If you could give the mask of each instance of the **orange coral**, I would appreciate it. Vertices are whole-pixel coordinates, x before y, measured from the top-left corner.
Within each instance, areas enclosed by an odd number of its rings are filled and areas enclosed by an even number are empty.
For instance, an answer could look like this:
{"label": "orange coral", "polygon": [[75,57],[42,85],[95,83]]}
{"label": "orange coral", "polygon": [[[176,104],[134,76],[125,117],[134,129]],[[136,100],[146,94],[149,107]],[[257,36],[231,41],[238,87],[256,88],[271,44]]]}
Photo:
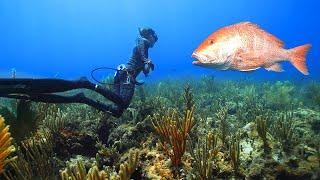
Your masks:
{"label": "orange coral", "polygon": [[161,137],[162,142],[161,143],[164,148],[166,152],[169,156],[174,166],[180,165],[182,157],[185,151],[186,147],[186,143],[187,137],[192,128],[195,124],[194,117],[193,118],[194,110],[194,106],[189,110],[187,110],[183,119],[179,120],[177,111],[172,111],[171,113],[167,113],[166,115],[161,117],[158,113],[153,117],[152,122],[154,127],[157,132]]}
{"label": "orange coral", "polygon": [[0,117],[0,172],[1,174],[4,170],[4,167],[10,160],[5,159],[14,151],[15,148],[12,144],[12,139],[11,135],[9,131],[9,126],[6,126],[4,120],[4,119],[1,115]]}

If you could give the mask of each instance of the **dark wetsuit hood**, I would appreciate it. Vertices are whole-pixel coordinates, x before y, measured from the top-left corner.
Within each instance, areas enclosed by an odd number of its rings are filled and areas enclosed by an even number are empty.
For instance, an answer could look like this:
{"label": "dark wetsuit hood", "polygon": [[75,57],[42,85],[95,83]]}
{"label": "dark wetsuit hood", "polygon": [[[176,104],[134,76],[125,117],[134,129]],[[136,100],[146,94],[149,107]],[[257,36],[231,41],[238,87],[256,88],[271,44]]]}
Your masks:
{"label": "dark wetsuit hood", "polygon": [[150,41],[151,36],[154,40],[153,44],[154,43],[158,40],[158,38],[154,30],[150,28],[139,28],[139,33],[141,36],[142,37],[149,40]]}

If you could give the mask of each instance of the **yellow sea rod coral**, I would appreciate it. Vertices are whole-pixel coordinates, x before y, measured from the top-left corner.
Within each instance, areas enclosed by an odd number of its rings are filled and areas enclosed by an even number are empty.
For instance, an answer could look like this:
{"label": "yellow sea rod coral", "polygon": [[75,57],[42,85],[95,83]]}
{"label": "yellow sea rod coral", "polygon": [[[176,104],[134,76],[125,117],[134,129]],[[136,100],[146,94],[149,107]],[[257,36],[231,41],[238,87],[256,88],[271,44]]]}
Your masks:
{"label": "yellow sea rod coral", "polygon": [[160,141],[162,146],[166,152],[169,156],[174,166],[178,167],[181,163],[182,159],[186,149],[186,144],[189,133],[195,124],[194,115],[194,105],[191,109],[187,109],[184,117],[180,119],[176,110],[169,112],[163,116],[159,114],[155,114],[152,118],[152,123],[156,131],[160,136]]}
{"label": "yellow sea rod coral", "polygon": [[14,147],[11,142],[12,140],[11,134],[9,132],[9,126],[6,126],[4,122],[4,119],[1,115],[0,118],[0,174],[4,171],[4,167],[10,160],[5,159],[10,155],[10,153],[14,151]]}

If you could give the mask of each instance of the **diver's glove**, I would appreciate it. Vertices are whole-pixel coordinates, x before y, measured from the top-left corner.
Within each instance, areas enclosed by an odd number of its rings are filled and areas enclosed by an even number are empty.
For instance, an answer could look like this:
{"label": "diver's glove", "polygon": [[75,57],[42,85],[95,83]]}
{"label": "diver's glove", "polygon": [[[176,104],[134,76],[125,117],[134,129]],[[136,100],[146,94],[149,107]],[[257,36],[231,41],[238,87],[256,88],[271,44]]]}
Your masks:
{"label": "diver's glove", "polygon": [[151,60],[152,59],[145,59],[144,62],[143,72],[145,75],[146,77],[150,72],[151,71],[155,70],[154,69],[154,65]]}
{"label": "diver's glove", "polygon": [[153,72],[154,70],[155,65],[151,62],[150,63],[150,67]]}

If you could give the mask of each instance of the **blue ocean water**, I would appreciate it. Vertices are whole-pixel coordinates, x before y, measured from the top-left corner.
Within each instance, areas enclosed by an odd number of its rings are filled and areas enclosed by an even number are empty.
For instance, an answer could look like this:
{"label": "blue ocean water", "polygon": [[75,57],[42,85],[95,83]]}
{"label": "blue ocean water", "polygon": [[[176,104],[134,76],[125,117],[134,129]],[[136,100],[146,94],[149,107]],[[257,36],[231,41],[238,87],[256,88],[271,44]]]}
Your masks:
{"label": "blue ocean water", "polygon": [[[114,67],[121,63],[127,62],[131,54],[138,32],[139,27],[148,26],[155,29],[159,39],[155,46],[149,52],[150,57],[154,62],[157,68],[146,81],[164,77],[176,77],[189,75],[210,74],[218,77],[229,78],[239,77],[287,79],[320,79],[320,58],[319,53],[320,45],[319,2],[314,0],[299,1],[289,0],[278,1],[274,0],[265,1],[245,0],[234,1],[230,0],[219,1],[209,0],[188,1],[184,0],[163,0],[159,1],[141,0],[93,0],[89,1],[79,0],[0,0],[0,77],[10,77],[12,68],[17,70],[17,77],[54,77],[70,79],[74,79],[84,76],[89,76],[92,69],[103,66]],[[221,27],[241,21],[250,21],[259,25],[264,29],[284,41],[287,48],[291,48],[310,42],[312,46],[307,58],[307,65],[310,72],[310,76],[304,76],[288,63],[284,63],[285,72],[281,73],[268,72],[262,69],[251,73],[205,69],[192,65],[191,52],[211,33]]]}

